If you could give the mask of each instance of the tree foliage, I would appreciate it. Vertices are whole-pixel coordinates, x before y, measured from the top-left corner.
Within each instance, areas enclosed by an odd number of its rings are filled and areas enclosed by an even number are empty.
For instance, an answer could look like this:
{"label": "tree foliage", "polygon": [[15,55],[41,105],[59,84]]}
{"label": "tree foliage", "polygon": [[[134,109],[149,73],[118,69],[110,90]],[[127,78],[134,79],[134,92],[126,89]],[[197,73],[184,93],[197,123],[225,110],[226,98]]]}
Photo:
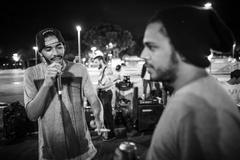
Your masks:
{"label": "tree foliage", "polygon": [[90,48],[94,46],[101,50],[101,51],[106,52],[107,50],[106,46],[110,43],[111,43],[114,45],[113,47],[118,49],[119,51],[120,52],[125,50],[134,46],[135,42],[133,40],[132,34],[128,31],[127,30],[123,30],[119,25],[116,25],[108,23],[101,23],[101,24],[94,26],[87,31],[83,36],[83,43],[84,43]]}

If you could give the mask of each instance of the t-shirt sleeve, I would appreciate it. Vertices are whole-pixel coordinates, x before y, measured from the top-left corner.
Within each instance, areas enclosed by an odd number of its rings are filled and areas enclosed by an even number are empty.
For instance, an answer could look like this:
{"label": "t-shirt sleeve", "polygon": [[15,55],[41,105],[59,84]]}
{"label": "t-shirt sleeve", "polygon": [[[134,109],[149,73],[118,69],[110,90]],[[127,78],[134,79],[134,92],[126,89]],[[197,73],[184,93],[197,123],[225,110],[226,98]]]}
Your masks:
{"label": "t-shirt sleeve", "polygon": [[33,78],[33,73],[31,69],[30,68],[28,69],[24,72],[24,83],[23,87],[24,91],[24,100],[25,108],[29,102],[33,100],[33,99],[37,93],[37,89],[34,83]]}

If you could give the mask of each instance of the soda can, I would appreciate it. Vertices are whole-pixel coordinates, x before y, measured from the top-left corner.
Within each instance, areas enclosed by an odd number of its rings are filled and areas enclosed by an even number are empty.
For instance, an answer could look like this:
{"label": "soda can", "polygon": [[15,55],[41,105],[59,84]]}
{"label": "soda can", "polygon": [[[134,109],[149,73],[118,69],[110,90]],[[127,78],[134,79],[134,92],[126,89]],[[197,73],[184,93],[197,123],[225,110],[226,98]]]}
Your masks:
{"label": "soda can", "polygon": [[134,142],[125,141],[121,143],[116,149],[114,155],[113,160],[138,160],[137,153],[136,155],[137,148]]}

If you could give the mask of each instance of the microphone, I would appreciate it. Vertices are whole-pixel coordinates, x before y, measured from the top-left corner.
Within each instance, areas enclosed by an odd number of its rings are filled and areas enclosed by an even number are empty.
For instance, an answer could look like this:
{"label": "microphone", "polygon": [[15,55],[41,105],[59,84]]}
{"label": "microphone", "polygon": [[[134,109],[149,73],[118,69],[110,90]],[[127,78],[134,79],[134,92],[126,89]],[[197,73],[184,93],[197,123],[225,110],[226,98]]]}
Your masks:
{"label": "microphone", "polygon": [[55,63],[59,63],[61,66],[61,71],[58,72],[56,76],[57,86],[56,85],[57,89],[57,93],[60,97],[62,94],[62,88],[63,90],[62,85],[61,79],[63,67],[62,63],[58,62]]}
{"label": "microphone", "polygon": [[61,73],[59,73],[56,78],[57,82],[57,89],[58,95],[62,95],[62,86],[61,77]]}

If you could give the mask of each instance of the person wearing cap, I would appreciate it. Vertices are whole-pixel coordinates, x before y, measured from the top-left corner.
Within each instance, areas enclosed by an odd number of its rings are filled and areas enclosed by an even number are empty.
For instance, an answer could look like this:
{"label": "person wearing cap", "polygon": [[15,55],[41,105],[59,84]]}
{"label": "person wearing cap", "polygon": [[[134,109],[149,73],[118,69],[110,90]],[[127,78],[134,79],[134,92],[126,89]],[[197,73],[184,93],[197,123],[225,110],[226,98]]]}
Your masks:
{"label": "person wearing cap", "polygon": [[83,102],[85,96],[92,107],[96,125],[98,132],[103,126],[103,116],[101,104],[94,89],[86,68],[82,64],[70,62],[63,59],[65,52],[65,41],[60,31],[54,28],[46,28],[37,33],[36,38],[36,44],[38,48],[38,52],[42,59],[42,63],[36,65],[31,67],[27,68],[24,74],[24,99],[26,112],[30,120],[34,121],[38,120],[39,150],[39,159],[67,159],[76,160],[85,159],[89,160],[93,158],[97,151],[92,142],[85,118]]}
{"label": "person wearing cap", "polygon": [[154,131],[149,149],[146,156],[146,160],[165,160],[180,159],[184,160],[209,159],[240,159],[240,116],[232,99],[215,78],[209,75],[206,70],[210,63],[207,57],[210,53],[210,48],[218,50],[231,50],[234,40],[233,34],[218,15],[214,9],[206,9],[199,7],[182,5],[184,6],[176,6],[160,10],[151,18],[146,27],[143,40],[144,46],[141,57],[145,59],[147,68],[153,80],[165,82],[174,89],[174,90]]}
{"label": "person wearing cap", "polygon": [[226,81],[220,83],[223,85],[224,89],[226,89],[229,94],[233,99],[236,105],[239,105],[240,103],[240,70],[238,69],[235,70],[230,73],[230,79]]}
{"label": "person wearing cap", "polygon": [[106,128],[111,130],[109,131],[111,132],[103,134],[103,140],[106,141],[114,140],[116,138],[115,136],[114,129],[113,110],[113,106],[115,98],[113,98],[114,95],[113,90],[114,92],[115,83],[114,81],[117,81],[118,77],[116,80],[114,80],[114,75],[111,66],[107,64],[106,59],[105,61],[104,55],[100,52],[94,56],[94,62],[98,67],[99,70],[100,68],[100,73],[99,75],[97,88],[98,96],[102,103],[104,112],[104,123]]}

